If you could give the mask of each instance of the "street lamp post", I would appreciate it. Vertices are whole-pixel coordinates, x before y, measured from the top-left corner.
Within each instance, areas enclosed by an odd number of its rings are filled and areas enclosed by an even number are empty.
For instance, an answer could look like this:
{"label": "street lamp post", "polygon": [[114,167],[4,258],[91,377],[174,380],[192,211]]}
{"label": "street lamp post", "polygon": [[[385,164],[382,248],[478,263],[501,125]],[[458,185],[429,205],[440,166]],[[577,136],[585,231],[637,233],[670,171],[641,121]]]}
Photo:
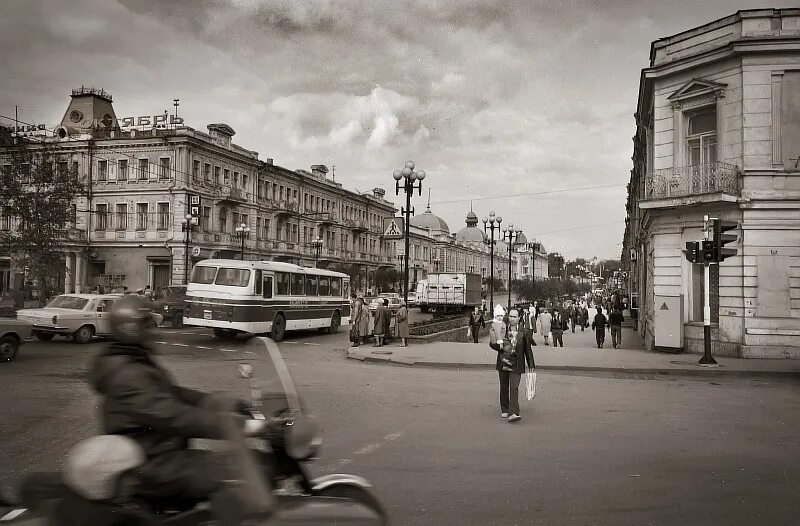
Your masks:
{"label": "street lamp post", "polygon": [[237,237],[239,237],[241,241],[241,260],[244,260],[245,242],[245,238],[249,237],[250,229],[245,223],[241,223],[235,230]]}
{"label": "street lamp post", "polygon": [[320,237],[311,240],[311,244],[314,251],[315,258],[315,262],[314,267],[317,268],[319,259],[323,245],[323,241]]}
{"label": "street lamp post", "polygon": [[494,211],[490,211],[488,218],[483,216],[482,220],[484,227],[484,232],[490,231],[490,238],[488,242],[490,250],[490,311],[493,316],[494,306],[493,302],[494,282],[494,272],[493,261],[495,241],[495,229],[499,234],[503,217],[499,216],[496,216]]}
{"label": "street lamp post", "polygon": [[[418,189],[420,197],[422,190],[422,182],[426,176],[425,170],[415,170],[415,163],[412,161],[407,161],[403,169],[393,171],[393,177],[396,182],[396,194],[397,196],[402,188],[406,195],[406,204],[405,208],[401,207],[401,214],[405,216],[404,235],[404,270],[403,299],[407,305],[408,297],[409,259],[410,216],[414,215],[414,211],[411,207],[411,199],[414,189]],[[415,181],[420,181],[416,186]]]}
{"label": "street lamp post", "polygon": [[508,245],[509,271],[508,278],[508,288],[507,313],[511,308],[511,295],[512,273],[512,257],[513,247],[518,237],[522,233],[522,229],[515,229],[513,223],[508,223],[508,227],[504,226],[502,228],[502,238]]}
{"label": "street lamp post", "polygon": [[190,214],[186,214],[185,217],[181,220],[182,232],[184,232],[185,263],[184,274],[184,285],[188,284],[189,260],[189,245],[192,231],[197,224],[198,219]]}

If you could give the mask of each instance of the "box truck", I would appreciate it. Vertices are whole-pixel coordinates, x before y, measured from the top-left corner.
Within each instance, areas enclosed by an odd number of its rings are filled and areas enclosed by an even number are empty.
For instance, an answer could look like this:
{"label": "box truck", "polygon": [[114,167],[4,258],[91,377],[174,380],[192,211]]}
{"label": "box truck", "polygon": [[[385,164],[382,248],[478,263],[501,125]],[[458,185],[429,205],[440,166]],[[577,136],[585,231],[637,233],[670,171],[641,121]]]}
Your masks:
{"label": "box truck", "polygon": [[468,273],[429,273],[426,279],[419,281],[416,290],[416,302],[423,313],[431,310],[439,312],[455,312],[474,307],[481,304],[482,294],[482,282],[480,274]]}

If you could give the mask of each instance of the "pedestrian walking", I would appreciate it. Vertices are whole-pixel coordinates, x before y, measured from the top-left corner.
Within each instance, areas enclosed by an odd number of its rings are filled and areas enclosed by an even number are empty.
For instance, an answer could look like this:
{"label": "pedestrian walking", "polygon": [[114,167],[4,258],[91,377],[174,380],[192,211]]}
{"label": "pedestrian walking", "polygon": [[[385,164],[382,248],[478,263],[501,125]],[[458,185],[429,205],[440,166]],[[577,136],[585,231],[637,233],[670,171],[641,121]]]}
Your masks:
{"label": "pedestrian walking", "polygon": [[357,296],[353,293],[354,301],[354,306],[352,318],[351,338],[353,342],[352,347],[359,347],[361,342],[361,338],[367,335],[369,327],[369,313],[364,303],[363,297]]}
{"label": "pedestrian walking", "polygon": [[[490,332],[490,347],[497,352],[496,369],[499,375],[501,418],[507,418],[510,423],[520,420],[519,395],[519,384],[522,376],[525,372],[526,363],[531,370],[535,369],[535,364],[531,346],[536,346],[531,333],[520,320],[520,309],[512,308],[509,312],[507,318],[498,324],[493,322]],[[502,319],[503,309],[499,304],[495,310],[495,321],[499,312]]]}
{"label": "pedestrian walking", "polygon": [[579,318],[579,308],[578,304],[573,301],[573,302],[570,306],[568,313],[568,316],[570,324],[571,332],[575,334],[575,328],[578,322]]}
{"label": "pedestrian walking", "polygon": [[624,316],[618,304],[611,313],[609,319],[613,349],[622,344],[621,336],[622,334],[622,324],[624,320]]}
{"label": "pedestrian walking", "polygon": [[561,314],[558,308],[554,308],[551,324],[551,330],[553,338],[553,346],[558,348],[559,344],[562,348],[564,347],[563,340],[563,331],[567,329],[567,321]]}
{"label": "pedestrian walking", "polygon": [[581,321],[580,326],[581,324],[581,330],[583,333],[585,329],[589,324],[588,320],[589,314],[588,308],[586,303],[581,304],[581,313],[580,317]]}
{"label": "pedestrian walking", "polygon": [[409,337],[409,333],[408,310],[405,303],[401,301],[399,309],[396,316],[396,320],[397,336],[401,339],[400,347],[407,347],[407,338]]}
{"label": "pedestrian walking", "polygon": [[526,318],[525,316],[526,322],[526,327],[533,333],[537,333],[537,317],[536,308],[534,305],[530,305],[527,311]]}
{"label": "pedestrian walking", "polygon": [[598,348],[603,348],[604,343],[607,320],[606,316],[602,313],[602,309],[598,305],[597,312],[592,323],[592,328],[595,332],[597,344]]}
{"label": "pedestrian walking", "polygon": [[373,346],[378,347],[382,346],[384,343],[384,337],[387,325],[388,317],[388,311],[383,301],[379,299],[375,315],[374,328],[373,333],[375,338],[375,342]]}
{"label": "pedestrian walking", "polygon": [[477,344],[479,338],[480,330],[485,327],[485,321],[484,317],[483,312],[480,307],[476,306],[471,314],[470,313],[469,325],[472,337],[475,344]]}
{"label": "pedestrian walking", "polygon": [[545,346],[549,346],[549,337],[551,330],[551,326],[552,316],[549,312],[547,308],[543,308],[541,312],[538,316],[538,323],[539,333],[544,337]]}

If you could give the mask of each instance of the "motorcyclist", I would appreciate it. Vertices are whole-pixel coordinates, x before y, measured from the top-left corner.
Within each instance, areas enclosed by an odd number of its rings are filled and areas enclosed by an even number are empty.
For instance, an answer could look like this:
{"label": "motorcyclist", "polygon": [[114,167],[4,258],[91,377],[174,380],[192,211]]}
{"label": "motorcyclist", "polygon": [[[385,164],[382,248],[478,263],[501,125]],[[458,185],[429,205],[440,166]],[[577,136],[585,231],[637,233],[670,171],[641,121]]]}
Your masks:
{"label": "motorcyclist", "polygon": [[[189,449],[189,438],[219,439],[226,438],[216,409],[218,405],[213,398],[218,396],[178,386],[165,369],[153,359],[155,351],[151,344],[150,306],[143,297],[131,295],[119,298],[110,314],[110,323],[114,341],[96,357],[92,365],[90,378],[94,389],[104,398],[100,408],[102,433],[130,437],[140,445],[145,455],[145,462],[135,470],[140,482],[136,494],[149,501],[188,503],[210,499],[221,487],[223,478],[219,468],[220,461],[212,451]],[[245,434],[257,434],[249,419],[246,423]]]}

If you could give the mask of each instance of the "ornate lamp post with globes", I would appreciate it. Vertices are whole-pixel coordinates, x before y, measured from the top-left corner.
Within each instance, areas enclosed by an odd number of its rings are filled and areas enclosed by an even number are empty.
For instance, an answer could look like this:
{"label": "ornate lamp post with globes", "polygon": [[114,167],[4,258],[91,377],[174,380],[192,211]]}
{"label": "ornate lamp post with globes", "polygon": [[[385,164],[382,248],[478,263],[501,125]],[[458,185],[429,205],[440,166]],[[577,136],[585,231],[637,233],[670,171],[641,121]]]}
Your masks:
{"label": "ornate lamp post with globes", "polygon": [[198,219],[190,214],[187,213],[183,219],[181,219],[182,232],[184,232],[185,263],[184,276],[184,285],[188,284],[189,260],[189,245],[192,231],[198,223]]}
{"label": "ornate lamp post with globes", "polygon": [[241,260],[244,260],[245,243],[245,239],[249,237],[250,229],[245,223],[241,223],[240,225],[236,227],[235,231],[237,237],[241,239]]}
{"label": "ornate lamp post with globes", "polygon": [[[393,171],[393,177],[396,182],[396,195],[399,195],[401,188],[406,194],[406,204],[405,208],[401,207],[401,214],[405,215],[404,236],[404,272],[403,295],[404,301],[407,305],[408,297],[409,263],[409,246],[410,216],[414,215],[414,211],[411,207],[411,199],[414,189],[418,189],[420,197],[422,189],[422,182],[426,176],[425,170],[415,170],[415,163],[412,161],[407,161],[403,169]],[[416,186],[415,181],[420,181]]]}
{"label": "ornate lamp post with globes", "polygon": [[502,238],[508,245],[508,256],[509,260],[508,269],[508,289],[507,312],[511,309],[512,262],[513,247],[522,231],[521,229],[515,229],[513,223],[508,223],[507,227],[505,226],[502,227]]}
{"label": "ornate lamp post with globes", "polygon": [[490,235],[490,240],[487,242],[490,249],[490,314],[493,315],[494,307],[493,301],[494,283],[494,272],[493,261],[495,241],[495,229],[499,234],[503,217],[499,216],[496,216],[494,211],[490,211],[488,218],[483,216],[482,221],[484,225],[484,230],[486,233],[488,228]]}

